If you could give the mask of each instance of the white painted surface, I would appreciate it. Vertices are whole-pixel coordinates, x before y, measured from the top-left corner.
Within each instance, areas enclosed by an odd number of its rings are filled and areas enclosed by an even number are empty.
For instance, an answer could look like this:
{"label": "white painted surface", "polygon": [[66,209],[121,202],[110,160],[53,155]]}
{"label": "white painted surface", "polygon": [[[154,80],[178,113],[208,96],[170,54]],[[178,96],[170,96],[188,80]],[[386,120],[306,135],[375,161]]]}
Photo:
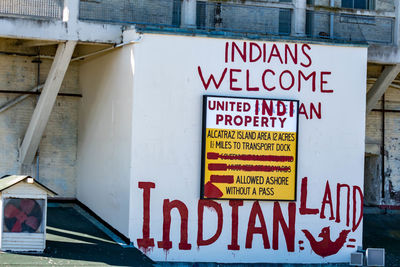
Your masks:
{"label": "white painted surface", "polygon": [[80,109],[80,122],[78,140],[77,194],[77,198],[103,219],[123,234],[128,235],[131,154],[132,89],[133,69],[134,65],[131,61],[131,46],[126,46],[104,55],[92,58],[82,63],[80,71],[80,79],[83,96]]}
{"label": "white painted surface", "polygon": [[[154,246],[145,251],[154,260],[232,262],[289,262],[293,263],[330,262],[348,262],[351,254],[362,244],[362,224],[347,237],[356,239],[355,248],[343,247],[338,253],[331,256],[322,257],[313,252],[302,230],[307,228],[318,241],[318,235],[324,227],[330,226],[331,240],[338,238],[340,231],[351,228],[353,206],[350,191],[350,227],[346,226],[345,194],[341,193],[341,223],[330,220],[330,205],[325,206],[325,219],[318,215],[303,215],[299,214],[301,181],[303,177],[308,177],[307,207],[321,209],[326,182],[329,181],[332,196],[334,215],[336,211],[336,183],[363,188],[365,112],[365,86],[367,49],[354,47],[310,45],[309,54],[312,59],[311,67],[303,67],[299,64],[280,64],[276,57],[269,64],[264,62],[244,63],[240,61],[224,63],[225,40],[219,39],[150,35],[145,35],[142,41],[135,46],[135,70],[133,107],[132,170],[130,238],[137,246],[137,239],[142,238],[143,212],[143,190],[138,188],[138,182],[154,182],[155,188],[151,189],[150,214],[150,238],[154,238]],[[299,99],[309,112],[309,104],[321,102],[322,118],[307,119],[301,114],[299,122],[298,167],[294,252],[288,252],[281,228],[279,228],[279,250],[272,250],[273,202],[259,202],[264,216],[271,249],[263,249],[261,234],[255,234],[251,249],[244,248],[250,211],[254,201],[247,201],[239,208],[238,251],[228,250],[227,246],[231,241],[231,208],[226,201],[218,201],[223,207],[223,228],[220,237],[212,245],[197,247],[197,234],[198,226],[197,205],[200,193],[200,172],[202,117],[202,98],[204,94],[233,96]],[[218,90],[212,85],[206,91],[198,75],[198,65],[202,68],[204,76],[208,77],[212,73],[218,77],[225,68],[242,69],[235,86],[246,88],[246,69],[251,71],[251,85],[262,85],[256,80],[267,67],[279,73],[287,69],[294,71],[331,71],[324,90],[333,89],[333,93],[312,92],[309,81],[297,92],[297,84],[289,91],[278,89],[269,92],[261,87],[259,91],[231,91],[228,74]],[[171,234],[172,249],[165,251],[157,246],[157,242],[162,240],[163,226],[163,199],[182,201],[188,208],[188,241],[191,245],[191,250],[179,250],[180,230],[179,214],[176,209],[172,210]],[[204,239],[212,236],[216,230],[216,216],[212,209],[204,209]],[[288,220],[288,202],[280,202],[284,219]],[[300,61],[307,65],[306,58],[299,51]],[[358,201],[356,214],[357,220],[362,202]],[[278,49],[282,52],[283,43],[276,43]],[[304,250],[300,250],[299,241],[303,241]],[[256,217],[256,227],[260,227],[259,217]],[[243,41],[234,41],[241,47]],[[124,84],[131,82],[129,75]],[[127,70],[119,66],[121,72]],[[273,43],[266,43],[269,48]]]}

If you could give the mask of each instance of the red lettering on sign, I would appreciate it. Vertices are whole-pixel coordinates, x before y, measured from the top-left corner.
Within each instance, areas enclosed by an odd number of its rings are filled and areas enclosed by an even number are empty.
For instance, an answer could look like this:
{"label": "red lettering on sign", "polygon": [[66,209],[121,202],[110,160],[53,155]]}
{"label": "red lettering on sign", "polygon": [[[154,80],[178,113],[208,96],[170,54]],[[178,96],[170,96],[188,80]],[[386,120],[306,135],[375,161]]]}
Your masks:
{"label": "red lettering on sign", "polygon": [[265,78],[267,73],[272,73],[273,77],[275,74],[275,72],[273,70],[267,69],[263,72],[262,77],[262,82],[264,89],[269,90],[267,91],[271,91],[275,89],[276,88],[275,86],[271,87],[269,87],[266,85],[266,81]]}
{"label": "red lettering on sign", "polygon": [[[348,234],[357,230],[361,223],[363,216],[363,194],[360,186],[353,186],[353,208],[352,229],[343,229],[335,240],[330,237],[330,227],[323,227],[319,235],[319,242],[314,237],[315,231],[301,230],[309,242],[313,251],[322,257],[336,254],[346,243]],[[221,236],[223,229],[223,210],[220,203],[210,200],[199,200],[197,208],[198,221],[197,244],[200,247],[214,244]],[[287,252],[294,252],[296,229],[296,203],[292,202],[288,203],[287,210],[282,211],[281,203],[274,201],[272,216],[272,246],[273,250],[279,250],[279,235],[285,239]],[[180,216],[180,241],[178,246],[180,250],[190,250],[192,245],[188,243],[189,228],[188,223],[188,208],[182,201],[163,199],[163,208],[162,241],[157,242],[158,247],[167,251],[173,247],[170,237],[171,221],[171,211],[176,208]],[[254,201],[248,219],[245,243],[245,249],[253,248],[253,239],[255,234],[261,234],[264,249],[270,249],[270,243],[265,219],[259,201]],[[138,182],[138,188],[143,189],[143,219],[142,238],[137,239],[138,247],[145,252],[154,247],[154,239],[150,237],[150,193],[155,184],[151,182]],[[300,215],[314,215],[320,213],[320,219],[326,219],[325,212],[326,205],[330,206],[330,220],[335,220],[331,186],[327,180],[320,210],[307,207],[307,187],[308,178],[304,177],[301,182]],[[243,200],[230,200],[231,212],[231,242],[227,246],[227,250],[241,250],[238,240],[239,230],[239,207],[243,205]],[[342,187],[347,189],[346,226],[350,225],[350,185],[337,183],[336,202],[336,223],[340,223],[340,200]],[[204,229],[209,226],[204,219],[204,210],[205,206],[216,212],[217,220],[216,232],[210,237],[204,237]],[[226,182],[226,178],[232,179],[232,177],[213,175],[213,182]],[[208,154],[213,159],[219,158],[215,154]],[[299,244],[303,244],[303,240],[299,240]],[[355,238],[348,241],[355,242]]]}
{"label": "red lettering on sign", "polygon": [[[263,239],[263,244],[265,249],[269,249],[270,247],[269,239],[268,237],[267,230],[264,217],[260,206],[258,201],[254,201],[250,214],[248,223],[248,227],[246,237],[246,241],[245,248],[252,248],[253,235],[256,234],[261,234]],[[258,217],[261,225],[262,226],[258,227],[255,226],[257,217]]]}
{"label": "red lettering on sign", "polygon": [[273,57],[277,57],[279,60],[281,64],[283,64],[283,60],[282,59],[279,51],[276,44],[273,44],[270,55],[268,59],[268,62],[269,64],[272,58]]}
{"label": "red lettering on sign", "polygon": [[231,58],[232,62],[235,62],[235,51],[237,51],[237,52],[243,61],[244,62],[246,62],[246,42],[243,42],[243,46],[242,51],[239,47],[235,42],[232,42],[232,49]]}
{"label": "red lettering on sign", "polygon": [[305,104],[301,103],[299,109],[299,114],[301,115],[305,115],[306,119],[308,120],[309,118],[304,105]]}
{"label": "red lettering on sign", "polygon": [[322,71],[320,75],[321,78],[320,81],[321,84],[320,85],[321,93],[333,93],[333,90],[328,90],[324,89],[324,84],[325,84],[329,83],[325,80],[324,79],[324,75],[331,75],[331,72],[326,72]]}
{"label": "red lettering on sign", "polygon": [[319,119],[321,119],[322,116],[321,115],[322,111],[321,113],[321,102],[318,102],[318,110],[315,106],[314,103],[311,102],[310,105],[310,119],[313,119],[313,114],[315,114],[315,116]]}
{"label": "red lettering on sign", "polygon": [[228,250],[239,250],[240,248],[239,244],[238,243],[238,220],[239,206],[243,206],[243,201],[241,200],[231,200],[230,199],[229,204],[232,208],[232,212],[231,216],[232,220],[232,227],[231,232],[232,230],[231,239],[231,244],[228,245]]}
{"label": "red lettering on sign", "polygon": [[337,186],[337,199],[336,214],[336,218],[335,222],[340,223],[341,219],[340,218],[340,198],[341,188],[343,187],[347,188],[347,200],[346,211],[347,209],[346,225],[349,226],[350,216],[350,186],[346,184],[342,184],[338,183]]}
{"label": "red lettering on sign", "polygon": [[143,225],[142,232],[143,238],[139,239],[137,239],[138,247],[146,252],[150,248],[154,247],[154,239],[150,237],[150,192],[151,188],[155,188],[155,183],[151,182],[139,182],[138,185],[139,188],[143,189]]}
{"label": "red lettering on sign", "polygon": [[[211,200],[199,200],[198,205],[198,227],[197,244],[199,247],[209,245],[213,243],[218,239],[221,234],[223,225],[223,214],[221,204]],[[217,215],[218,220],[216,233],[213,236],[206,240],[203,239],[203,223],[204,207],[206,206],[213,209],[214,209]]]}
{"label": "red lettering on sign", "polygon": [[296,203],[288,203],[288,214],[289,220],[288,218],[289,223],[286,222],[283,216],[281,208],[279,202],[274,202],[273,215],[273,249],[278,251],[279,237],[279,225],[280,225],[284,234],[285,239],[288,252],[294,252],[295,238],[295,230],[296,208]]}
{"label": "red lettering on sign", "polygon": [[307,76],[300,70],[299,69],[298,76],[298,92],[302,91],[301,90],[301,82],[302,78],[306,81],[308,81],[311,77],[312,79],[312,91],[315,92],[316,90],[316,73],[315,71],[310,74]]}
{"label": "red lettering on sign", "polygon": [[[294,75],[288,70],[286,70],[282,72],[279,78],[280,87],[284,90],[290,90],[294,85],[295,80]],[[287,81],[289,79],[287,78],[283,79],[284,75],[285,74],[289,74],[290,80],[290,85],[286,87],[283,84],[283,80]]]}
{"label": "red lettering on sign", "polygon": [[233,75],[234,72],[241,72],[241,70],[239,69],[230,69],[230,90],[236,91],[240,91],[243,89],[239,87],[235,87],[234,88],[233,83],[238,81],[238,79],[234,78]]}
{"label": "red lettering on sign", "polygon": [[[352,231],[354,232],[359,226],[362,220],[363,216],[363,194],[361,188],[358,186],[353,186],[353,220]],[[357,208],[356,210],[357,202],[357,198],[356,200],[357,193],[358,192],[360,200],[360,213],[358,219],[356,223]]]}
{"label": "red lettering on sign", "polygon": [[225,63],[229,62],[228,61],[228,56],[229,42],[226,42],[225,45]]}
{"label": "red lettering on sign", "polygon": [[314,214],[318,214],[320,210],[316,209],[307,208],[307,185],[308,179],[309,178],[305,177],[303,179],[302,177],[301,188],[301,196],[299,212],[301,215]]}
{"label": "red lettering on sign", "polygon": [[294,54],[291,50],[289,45],[287,44],[285,44],[285,64],[289,63],[288,62],[288,54],[289,54],[291,58],[293,63],[297,65],[298,59],[297,44],[294,45]]}
{"label": "red lettering on sign", "polygon": [[171,216],[171,211],[174,207],[179,211],[181,219],[180,237],[179,250],[190,250],[192,245],[188,243],[188,210],[185,204],[179,200],[175,200],[171,202],[167,199],[164,199],[163,208],[163,240],[158,242],[158,247],[163,249],[168,250],[172,248],[172,243],[170,240]]}
{"label": "red lettering on sign", "polygon": [[246,70],[246,87],[247,91],[259,91],[259,87],[250,87],[250,75],[249,70]]}
{"label": "red lettering on sign", "polygon": [[261,111],[262,109],[262,115],[268,114],[268,116],[272,116],[273,114],[273,102],[272,100],[268,101],[266,100],[262,100],[262,106]]}
{"label": "red lettering on sign", "polygon": [[322,219],[326,218],[325,213],[325,208],[326,204],[329,204],[330,208],[331,216],[330,214],[329,220],[333,220],[335,219],[333,211],[333,206],[331,192],[328,180],[326,183],[324,196],[323,197],[323,201],[322,201],[320,217]]}
{"label": "red lettering on sign", "polygon": [[307,58],[308,62],[307,64],[301,63],[300,62],[301,66],[306,67],[306,68],[311,66],[312,62],[311,58],[308,54],[305,49],[306,47],[309,50],[311,50],[311,47],[307,44],[303,44],[301,49],[304,56]]}
{"label": "red lettering on sign", "polygon": [[[261,58],[262,54],[260,46],[256,43],[252,42],[251,41],[249,45],[250,49],[250,53],[249,58],[250,56],[250,62],[255,62],[259,60]],[[254,48],[257,48],[257,52],[258,54],[255,58],[254,55]]]}
{"label": "red lettering on sign", "polygon": [[198,73],[202,82],[203,86],[204,86],[205,90],[207,90],[212,81],[216,89],[220,89],[219,88],[223,81],[227,71],[227,68],[224,68],[224,69],[219,80],[219,82],[216,82],[216,79],[215,79],[213,74],[210,74],[210,76],[207,81],[206,83],[205,80],[203,76],[202,71],[200,66],[198,66]]}
{"label": "red lettering on sign", "polygon": [[277,114],[278,116],[282,116],[286,114],[286,107],[284,103],[284,102],[281,101],[277,101]]}
{"label": "red lettering on sign", "polygon": [[289,111],[290,117],[293,117],[294,113],[294,103],[292,100],[290,103],[290,113]]}

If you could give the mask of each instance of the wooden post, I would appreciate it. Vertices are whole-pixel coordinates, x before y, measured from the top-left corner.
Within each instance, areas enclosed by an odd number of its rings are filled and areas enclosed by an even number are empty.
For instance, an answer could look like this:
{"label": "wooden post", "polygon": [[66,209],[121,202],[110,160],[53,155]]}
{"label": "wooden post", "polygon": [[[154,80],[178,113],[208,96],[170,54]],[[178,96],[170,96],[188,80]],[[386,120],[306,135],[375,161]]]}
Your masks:
{"label": "wooden post", "polygon": [[44,131],[48,121],[57,96],[69,64],[77,42],[75,41],[66,41],[68,42],[59,44],[57,50],[55,57],[38,102],[31,119],[19,151],[19,160],[20,164],[31,164],[34,158]]}

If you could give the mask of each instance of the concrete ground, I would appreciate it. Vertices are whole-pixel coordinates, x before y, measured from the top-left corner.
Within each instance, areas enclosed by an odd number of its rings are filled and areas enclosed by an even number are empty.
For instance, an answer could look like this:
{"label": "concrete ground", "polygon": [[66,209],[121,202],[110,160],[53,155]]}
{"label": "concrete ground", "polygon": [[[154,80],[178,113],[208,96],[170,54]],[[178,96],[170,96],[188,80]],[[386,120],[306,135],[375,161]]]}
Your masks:
{"label": "concrete ground", "polygon": [[400,211],[391,212],[393,211],[387,211],[382,212],[382,210],[377,212],[371,212],[367,214],[364,214],[364,221],[363,248],[385,248],[385,266],[400,266]]}
{"label": "concrete ground", "polygon": [[[89,222],[90,217],[84,215],[71,205],[62,205],[48,208],[47,244],[45,252],[39,255],[29,254],[0,253],[0,265],[3,266],[144,266],[173,267],[193,266],[198,267],[223,267],[266,266],[265,264],[216,264],[194,263],[154,263],[148,258],[135,248],[123,248],[115,241],[93,224],[93,217]],[[400,266],[400,213],[385,213],[381,210],[366,213],[364,216],[364,248],[370,247],[386,249],[386,266]],[[284,265],[273,264],[268,266],[306,266],[300,264]],[[331,266],[348,266],[343,265],[328,265]],[[329,266],[327,265],[312,265],[315,266]]]}
{"label": "concrete ground", "polygon": [[0,265],[5,266],[104,266],[153,266],[153,262],[139,251],[135,248],[123,248],[79,213],[74,207],[68,205],[65,207],[48,207],[47,238],[46,250],[40,255],[36,255],[4,253],[0,253]]}

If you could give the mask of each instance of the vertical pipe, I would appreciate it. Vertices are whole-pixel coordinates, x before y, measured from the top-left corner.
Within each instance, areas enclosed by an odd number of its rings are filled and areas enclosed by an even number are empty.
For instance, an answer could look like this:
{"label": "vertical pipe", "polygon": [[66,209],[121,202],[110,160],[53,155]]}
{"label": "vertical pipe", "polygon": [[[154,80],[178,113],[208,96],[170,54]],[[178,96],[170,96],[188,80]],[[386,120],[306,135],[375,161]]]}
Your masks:
{"label": "vertical pipe", "polygon": [[292,23],[292,27],[291,32],[293,36],[298,36],[302,37],[306,35],[306,15],[307,1],[305,0],[294,0],[294,5]]}
{"label": "vertical pipe", "polygon": [[382,179],[382,199],[386,198],[385,197],[385,96],[383,93],[382,100],[382,138],[381,145],[382,165],[381,173]]}
{"label": "vertical pipe", "polygon": [[395,3],[395,19],[394,26],[392,26],[393,30],[393,43],[395,46],[399,46],[400,44],[400,39],[399,35],[400,27],[400,1],[394,1]]}
{"label": "vertical pipe", "polygon": [[[330,36],[329,34],[330,39],[333,39],[334,37],[334,16],[333,12],[330,12]],[[334,6],[334,0],[330,0],[330,7],[333,8]]]}
{"label": "vertical pipe", "polygon": [[[40,66],[41,62],[40,55],[40,46],[38,49],[37,70],[37,86],[41,85],[40,84]],[[39,146],[36,155],[36,173],[35,180],[36,178],[39,182],[39,156],[40,148]],[[37,103],[39,99],[39,95],[37,95],[36,100]]]}

